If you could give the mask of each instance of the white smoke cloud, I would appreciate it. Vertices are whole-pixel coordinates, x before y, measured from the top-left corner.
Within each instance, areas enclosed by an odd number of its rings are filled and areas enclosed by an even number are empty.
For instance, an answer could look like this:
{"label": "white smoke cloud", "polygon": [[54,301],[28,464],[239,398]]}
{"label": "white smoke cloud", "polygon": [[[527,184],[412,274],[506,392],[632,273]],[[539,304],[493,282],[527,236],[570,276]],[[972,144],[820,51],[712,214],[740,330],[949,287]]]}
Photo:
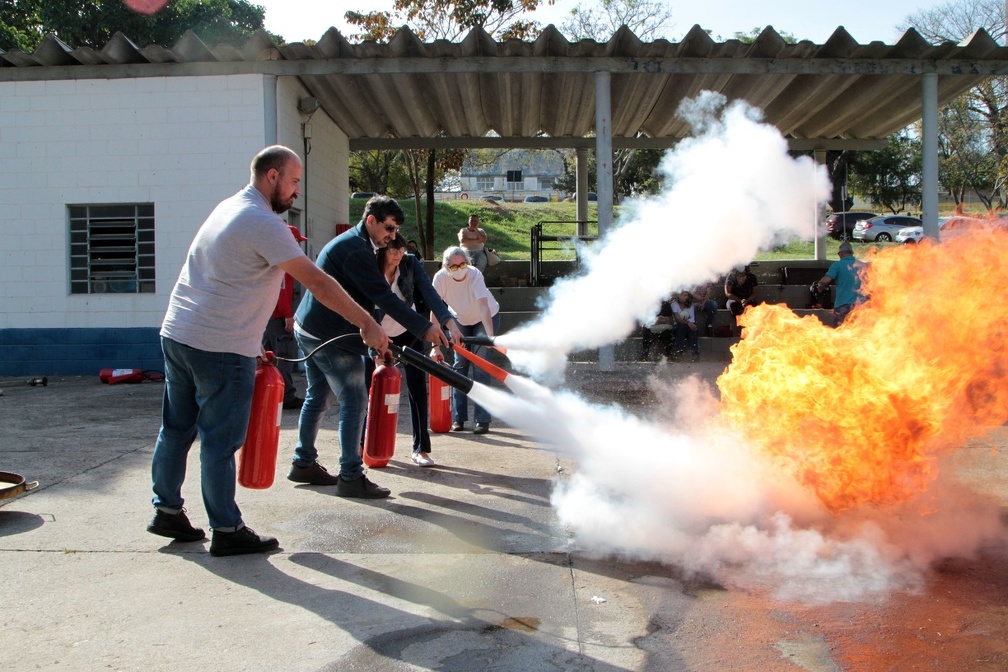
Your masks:
{"label": "white smoke cloud", "polygon": [[508,348],[514,366],[542,379],[557,379],[565,366],[567,355],[577,350],[597,347],[625,339],[639,321],[646,321],[656,313],[661,300],[672,292],[717,279],[733,266],[751,261],[758,251],[789,237],[813,237],[816,209],[829,193],[826,172],[807,157],[795,159],[787,155],[787,142],[776,129],[761,122],[759,112],[741,101],[726,106],[723,95],[707,92],[680,108],[701,134],[683,141],[661,161],[666,185],[663,194],[626,205],[620,219],[602,239],[581,251],[584,272],[555,282],[539,320],[499,336],[498,342]]}

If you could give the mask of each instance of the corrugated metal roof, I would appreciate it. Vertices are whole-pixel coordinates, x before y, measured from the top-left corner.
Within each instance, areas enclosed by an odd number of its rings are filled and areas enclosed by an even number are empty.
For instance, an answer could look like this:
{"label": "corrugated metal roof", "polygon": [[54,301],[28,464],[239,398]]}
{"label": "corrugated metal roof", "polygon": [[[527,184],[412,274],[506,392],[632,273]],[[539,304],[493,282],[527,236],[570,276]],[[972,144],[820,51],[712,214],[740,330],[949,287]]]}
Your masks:
{"label": "corrugated metal roof", "polygon": [[[119,33],[101,49],[71,48],[49,35],[34,53],[0,52],[0,81],[222,74],[254,72],[297,77],[350,138],[352,148],[407,145],[424,146],[459,138],[455,144],[515,146],[542,144],[574,146],[595,133],[595,72],[611,72],[613,146],[664,146],[689,133],[688,124],[676,115],[680,103],[706,89],[724,94],[728,100],[743,99],[764,111],[765,119],[791,138],[820,146],[881,139],[921,118],[921,75],[936,73],[940,106],[993,74],[1008,74],[1008,51],[981,29],[963,43],[932,45],[911,29],[895,44],[859,44],[840,26],[825,44],[788,43],[770,27],[751,44],[733,40],[716,42],[697,25],[679,42],[642,42],[626,27],[607,42],[568,41],[551,25],[533,41],[496,41],[479,28],[458,43],[422,41],[404,28],[388,44],[352,44],[331,27],[314,46],[298,43],[277,47],[261,32],[241,46],[209,46],[189,32],[170,49],[153,45],[141,48]],[[490,131],[502,137],[499,141],[483,140]]]}

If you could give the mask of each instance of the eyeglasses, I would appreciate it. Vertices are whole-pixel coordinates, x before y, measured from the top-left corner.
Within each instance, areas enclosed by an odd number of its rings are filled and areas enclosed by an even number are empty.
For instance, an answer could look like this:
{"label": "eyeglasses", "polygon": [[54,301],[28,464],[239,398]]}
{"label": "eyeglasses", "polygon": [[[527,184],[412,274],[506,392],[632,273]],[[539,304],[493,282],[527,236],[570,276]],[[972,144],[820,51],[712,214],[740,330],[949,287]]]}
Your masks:
{"label": "eyeglasses", "polygon": [[449,265],[447,268],[451,271],[455,271],[467,268],[468,266],[467,262],[460,262],[462,263]]}
{"label": "eyeglasses", "polygon": [[385,224],[384,225],[385,230],[389,233],[395,233],[399,231],[400,227],[395,225]]}

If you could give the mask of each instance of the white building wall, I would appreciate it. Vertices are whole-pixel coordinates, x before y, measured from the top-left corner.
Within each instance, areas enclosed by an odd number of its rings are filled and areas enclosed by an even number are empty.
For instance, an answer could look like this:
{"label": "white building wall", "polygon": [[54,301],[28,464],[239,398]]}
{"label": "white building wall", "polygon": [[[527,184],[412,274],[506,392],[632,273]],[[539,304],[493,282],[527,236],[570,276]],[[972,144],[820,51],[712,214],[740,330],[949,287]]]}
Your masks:
{"label": "white building wall", "polygon": [[[295,78],[281,78],[277,85],[278,124],[277,134],[278,142],[292,148],[300,154],[306,168],[302,196],[294,206],[301,210],[306,225],[302,227],[309,240],[305,245],[308,256],[314,259],[323,246],[334,237],[337,224],[349,224],[349,142],[346,135],[322,109],[309,116],[298,112],[298,100],[309,94]],[[302,132],[303,123],[309,127],[308,152],[305,158],[306,145]]]}
{"label": "white building wall", "polygon": [[[0,83],[0,226],[5,238],[0,269],[4,308],[0,313],[0,328],[157,327],[163,318],[167,300],[193,236],[214,205],[248,183],[250,158],[264,145],[264,100],[262,75],[158,78]],[[68,277],[67,204],[154,202],[156,223],[156,294],[70,295]]]}

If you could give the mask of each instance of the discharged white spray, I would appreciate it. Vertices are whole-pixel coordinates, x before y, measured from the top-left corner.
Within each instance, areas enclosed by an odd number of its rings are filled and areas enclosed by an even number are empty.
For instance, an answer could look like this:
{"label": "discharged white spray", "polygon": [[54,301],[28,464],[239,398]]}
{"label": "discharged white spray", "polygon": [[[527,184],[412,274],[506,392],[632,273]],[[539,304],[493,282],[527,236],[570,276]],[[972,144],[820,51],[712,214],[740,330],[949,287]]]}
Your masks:
{"label": "discharged white spray", "polygon": [[[554,392],[516,374],[505,381],[512,393],[475,384],[469,395],[505,422],[524,429],[577,462],[575,470],[554,489],[553,505],[584,551],[659,561],[713,577],[728,586],[769,591],[781,598],[815,602],[869,599],[919,587],[927,563],[949,552],[967,554],[998,532],[997,512],[982,505],[940,507],[949,513],[924,518],[912,510],[864,513],[837,517],[825,512],[814,496],[719,422],[713,392],[695,380],[664,391],[679,409],[676,421],[644,420],[615,405],[597,406],[567,391]],[[759,250],[790,236],[809,238],[814,234],[814,210],[829,190],[825,174],[808,159],[792,159],[779,132],[759,122],[759,113],[742,103],[727,106],[717,94],[705,94],[684,105],[681,113],[690,117],[699,137],[683,142],[663,160],[667,192],[636,204],[607,237],[583,253],[585,272],[554,284],[541,320],[497,338],[516,367],[551,380],[562,370],[569,352],[621,340],[671,292],[717,278],[733,266],[751,260]],[[954,487],[939,482],[931,493],[934,500],[953,496]]]}
{"label": "discharged white spray", "polygon": [[662,194],[626,204],[617,223],[599,242],[580,251],[584,271],[555,283],[539,320],[498,337],[516,366],[540,379],[558,379],[571,352],[624,340],[640,321],[646,321],[656,313],[661,300],[674,291],[718,279],[731,267],[751,261],[759,250],[791,237],[811,238],[815,231],[815,210],[829,192],[827,174],[808,157],[791,158],[786,141],[775,128],[760,121],[760,112],[740,101],[726,106],[724,96],[708,92],[683,104],[680,111],[697,130],[698,136],[684,140],[660,163],[666,186]]}

